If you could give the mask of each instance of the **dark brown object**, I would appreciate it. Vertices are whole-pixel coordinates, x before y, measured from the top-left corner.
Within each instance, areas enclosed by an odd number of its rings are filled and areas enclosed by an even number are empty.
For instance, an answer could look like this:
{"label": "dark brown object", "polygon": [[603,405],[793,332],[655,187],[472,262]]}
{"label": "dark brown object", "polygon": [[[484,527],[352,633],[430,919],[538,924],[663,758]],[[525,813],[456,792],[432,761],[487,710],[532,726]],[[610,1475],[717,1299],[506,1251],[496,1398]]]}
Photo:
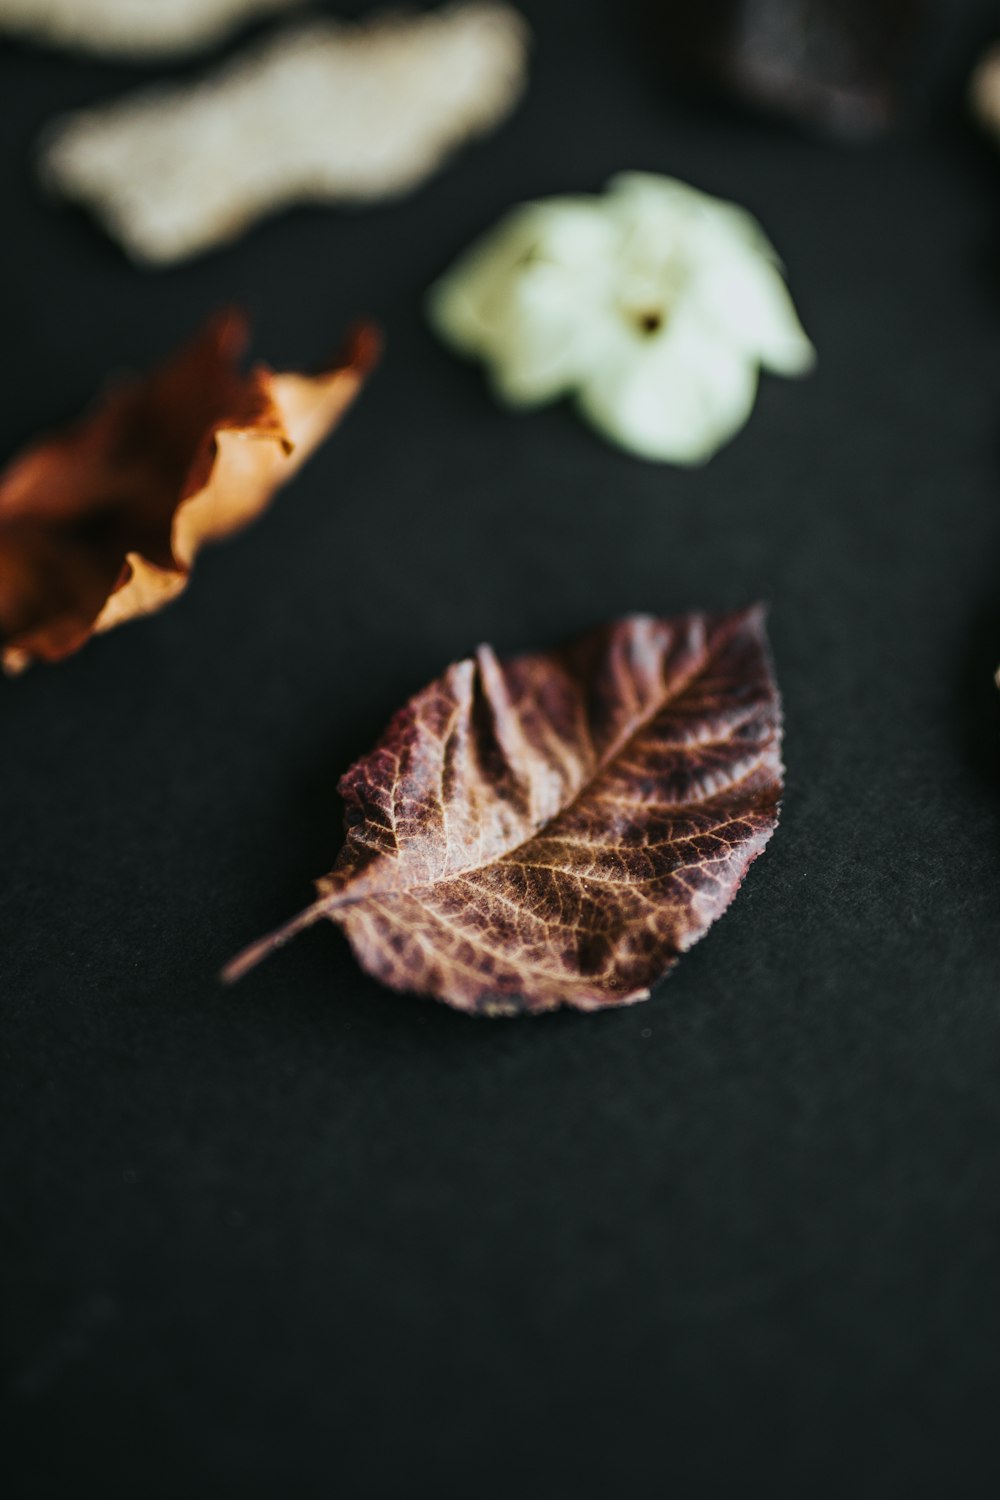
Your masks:
{"label": "dark brown object", "polygon": [[637,1001],[726,908],[776,826],[782,779],[779,700],[769,663],[761,609],[723,616],[690,615],[671,621],[637,616],[606,626],[562,651],[525,656],[501,665],[489,647],[452,667],[397,714],[377,748],[342,777],[347,840],[332,873],[317,883],[321,899],[284,928],[245,951],[224,972],[231,981],[321,916],[343,927],[363,968],[390,987],[430,994],[460,1009],[493,1015],[543,1011],[565,1004],[587,1010]]}
{"label": "dark brown object", "polygon": [[933,9],[928,0],[695,0],[640,0],[655,47],[677,80],[688,87],[700,83],[745,103],[842,136],[866,136],[895,123],[908,101],[918,60],[926,46],[925,29]]}
{"label": "dark brown object", "polygon": [[163,606],[184,588],[196,553],[207,542],[224,538],[253,520],[330,431],[355,395],[377,356],[379,339],[372,327],[358,327],[341,362],[316,377],[273,372],[260,363],[245,373],[239,363],[247,341],[247,320],[233,311],[214,317],[195,339],[156,372],[112,390],[79,424],[28,449],[0,475],[0,663],[11,674],[35,660],[55,661],[77,650],[91,635]]}

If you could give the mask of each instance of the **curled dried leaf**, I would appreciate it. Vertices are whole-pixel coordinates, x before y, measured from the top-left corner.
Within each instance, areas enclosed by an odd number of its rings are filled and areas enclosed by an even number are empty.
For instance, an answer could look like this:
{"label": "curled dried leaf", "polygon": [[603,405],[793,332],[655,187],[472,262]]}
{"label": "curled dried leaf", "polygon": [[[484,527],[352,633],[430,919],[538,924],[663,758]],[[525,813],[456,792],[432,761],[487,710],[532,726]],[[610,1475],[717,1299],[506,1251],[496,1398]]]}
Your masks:
{"label": "curled dried leaf", "polygon": [[151,374],[113,389],[76,426],[32,445],[0,475],[0,664],[12,674],[36,660],[56,661],[78,650],[92,635],[162,607],[185,587],[195,555],[204,544],[224,538],[251,522],[326,436],[354,398],[378,354],[379,336],[369,324],[357,327],[341,360],[319,376],[273,372],[261,363],[244,372],[239,363],[247,341],[246,319],[234,310],[214,317],[186,347]]}
{"label": "curled dried leaf", "polygon": [[262,215],[297,202],[366,202],[394,196],[416,187],[465,142],[494,128],[518,102],[526,81],[527,30],[518,12],[493,0],[470,0],[428,13],[378,16],[353,24],[329,20],[281,32],[199,82],[144,90],[117,103],[79,113],[56,125],[42,149],[42,177],[57,192],[90,208],[136,261],[165,265],[234,239]]}
{"label": "curled dried leaf", "polygon": [[325,916],[343,928],[362,967],[392,988],[432,995],[459,1009],[484,1014],[538,1012],[564,1005],[590,1010],[638,1001],[727,907],[776,826],[782,781],[780,703],[770,667],[762,611],[758,608],[725,616],[690,615],[671,621],[639,616],[612,623],[564,649],[500,662],[487,646],[419,693],[396,715],[378,746],[341,778],[347,839],[331,874],[318,882],[319,900],[284,928],[246,950],[224,972],[234,980],[299,931]]}

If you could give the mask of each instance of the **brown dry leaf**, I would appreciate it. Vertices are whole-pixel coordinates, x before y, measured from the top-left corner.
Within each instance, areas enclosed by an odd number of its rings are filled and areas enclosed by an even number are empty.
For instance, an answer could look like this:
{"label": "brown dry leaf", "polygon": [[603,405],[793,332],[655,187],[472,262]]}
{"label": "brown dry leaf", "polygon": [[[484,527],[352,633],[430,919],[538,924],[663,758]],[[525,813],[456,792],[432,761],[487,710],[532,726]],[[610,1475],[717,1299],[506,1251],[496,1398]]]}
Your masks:
{"label": "brown dry leaf", "polygon": [[303,928],[324,916],[342,926],[362,967],[392,988],[430,994],[462,1010],[485,1014],[538,1012],[566,1005],[588,1010],[638,1001],[726,908],[776,826],[782,781],[780,701],[771,671],[761,608],[722,616],[690,615],[669,621],[639,615],[608,625],[562,650],[499,662],[489,647],[453,667],[400,710],[375,750],[349,770],[339,785],[346,804],[346,843],[314,906],[231,962],[223,977],[234,980]]}
{"label": "brown dry leaf", "polygon": [[639,0],[638,14],[651,64],[661,60],[675,84],[686,92],[705,86],[750,106],[844,139],[864,138],[895,125],[914,102],[923,71],[919,60],[948,39],[947,11],[956,9],[952,3],[932,4],[925,0],[702,0],[693,4],[664,4],[662,0]]}
{"label": "brown dry leaf", "polygon": [[354,398],[378,354],[379,336],[369,324],[357,327],[341,360],[319,376],[273,372],[261,363],[244,372],[239,363],[247,341],[247,323],[240,313],[231,311],[215,316],[185,348],[151,374],[112,389],[78,425],[31,446],[0,475],[0,664],[14,674],[34,660],[55,661],[79,649],[91,635],[162,607],[185,587],[195,555],[205,543],[225,538],[255,519],[329,432]]}

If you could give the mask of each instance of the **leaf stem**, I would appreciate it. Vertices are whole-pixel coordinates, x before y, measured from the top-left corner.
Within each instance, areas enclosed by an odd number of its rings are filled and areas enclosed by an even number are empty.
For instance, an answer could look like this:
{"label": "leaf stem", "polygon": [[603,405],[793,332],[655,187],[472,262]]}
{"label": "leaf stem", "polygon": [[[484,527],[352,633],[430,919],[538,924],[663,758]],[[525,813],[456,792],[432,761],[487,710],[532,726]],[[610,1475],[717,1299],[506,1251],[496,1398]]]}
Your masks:
{"label": "leaf stem", "polygon": [[262,938],[250,944],[225,965],[220,976],[223,983],[232,984],[238,981],[268,956],[287,944],[294,936],[312,925],[339,903],[325,895],[281,926]]}

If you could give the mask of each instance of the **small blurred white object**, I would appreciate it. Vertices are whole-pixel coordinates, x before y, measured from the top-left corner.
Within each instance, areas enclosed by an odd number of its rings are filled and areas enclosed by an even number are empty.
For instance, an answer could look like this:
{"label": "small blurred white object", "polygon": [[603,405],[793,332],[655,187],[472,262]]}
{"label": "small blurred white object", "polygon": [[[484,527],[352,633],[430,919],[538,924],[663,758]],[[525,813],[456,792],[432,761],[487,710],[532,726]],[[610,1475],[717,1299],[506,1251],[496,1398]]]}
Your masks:
{"label": "small blurred white object", "polygon": [[996,137],[1000,138],[1000,44],[994,44],[983,55],[974,69],[969,82],[969,96],[973,111],[981,123]]}
{"label": "small blurred white object", "polygon": [[0,0],[0,29],[48,44],[117,56],[140,58],[149,56],[180,55],[218,40],[247,21],[301,4],[303,0]]}
{"label": "small blurred white object", "polygon": [[505,4],[472,0],[440,10],[410,15],[390,14],[355,24],[324,21],[282,32],[197,84],[149,88],[118,103],[80,113],[57,123],[42,142],[42,177],[53,190],[90,208],[137,261],[166,265],[236,238],[258,217],[294,202],[371,201],[399,195],[419,185],[468,139],[487,133],[511,112],[525,88],[529,36],[520,14]]}
{"label": "small blurred white object", "polygon": [[487,364],[497,396],[513,407],[534,407],[567,395],[605,437],[643,458],[695,465],[704,461],[743,426],[753,408],[760,366],[789,377],[804,374],[814,365],[815,352],[799,321],[773,249],[757,222],[745,211],[668,177],[628,172],[613,178],[602,197],[565,197],[529,203],[514,210],[457,262],[429,293],[429,317],[444,341]]}

